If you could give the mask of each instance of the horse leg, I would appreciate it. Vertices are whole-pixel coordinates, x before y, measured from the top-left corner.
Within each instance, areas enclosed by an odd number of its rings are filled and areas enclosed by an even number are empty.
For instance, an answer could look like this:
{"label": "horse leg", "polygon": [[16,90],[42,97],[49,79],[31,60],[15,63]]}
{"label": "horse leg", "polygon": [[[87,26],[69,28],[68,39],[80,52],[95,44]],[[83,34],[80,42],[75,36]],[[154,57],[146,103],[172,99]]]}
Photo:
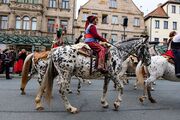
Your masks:
{"label": "horse leg", "polygon": [[101,103],[103,107],[104,108],[108,108],[109,104],[108,106],[108,103],[106,99],[108,87],[110,79],[107,77],[106,76],[104,80],[103,91],[103,95],[101,99]]}
{"label": "horse leg", "polygon": [[137,88],[138,79],[137,78],[134,84],[134,90],[138,89]]}
{"label": "horse leg", "polygon": [[79,81],[78,82],[78,86],[77,90],[78,94],[77,92],[78,96],[80,94],[81,82],[81,78],[77,77]]}
{"label": "horse leg", "polygon": [[120,106],[120,104],[122,101],[123,87],[123,83],[120,78],[120,80],[119,80],[115,78],[113,81],[116,83],[118,92],[118,95],[114,103],[115,110],[117,111]]}
{"label": "horse leg", "polygon": [[142,96],[139,98],[140,102],[144,102],[144,101],[147,97],[148,94],[148,98],[151,102],[152,99],[152,102],[155,101],[151,96],[150,89],[151,91],[151,86],[152,80],[153,82],[156,78],[152,76],[150,76],[146,81],[145,79],[144,86],[143,96]]}
{"label": "horse leg", "polygon": [[[59,87],[59,92],[61,95],[61,97],[63,101],[65,107],[68,112],[73,113],[77,113],[78,111],[78,109],[72,106],[69,101],[67,97],[66,98],[66,93],[68,85],[70,82],[66,80],[69,80],[67,79],[61,79],[61,81],[58,81],[58,84],[60,88]],[[61,77],[64,78],[66,77]]]}
{"label": "horse leg", "polygon": [[148,85],[147,90],[148,95],[148,99],[149,99],[151,103],[156,103],[156,101],[152,98],[151,93],[151,89],[152,89],[151,85]]}
{"label": "horse leg", "polygon": [[44,109],[43,105],[42,107],[41,99],[45,89],[45,82],[44,80],[39,88],[37,95],[35,99],[35,102],[36,110],[40,111]]}

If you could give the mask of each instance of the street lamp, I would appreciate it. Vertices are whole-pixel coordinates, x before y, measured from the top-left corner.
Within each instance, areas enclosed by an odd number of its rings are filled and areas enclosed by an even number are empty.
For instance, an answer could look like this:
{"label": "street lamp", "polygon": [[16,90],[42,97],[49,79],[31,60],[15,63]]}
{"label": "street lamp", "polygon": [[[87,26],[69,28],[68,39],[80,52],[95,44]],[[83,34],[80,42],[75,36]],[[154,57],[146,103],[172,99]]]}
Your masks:
{"label": "street lamp", "polygon": [[126,36],[125,35],[125,29],[128,25],[128,18],[126,16],[123,21],[124,34],[123,37],[124,35],[124,41]]}

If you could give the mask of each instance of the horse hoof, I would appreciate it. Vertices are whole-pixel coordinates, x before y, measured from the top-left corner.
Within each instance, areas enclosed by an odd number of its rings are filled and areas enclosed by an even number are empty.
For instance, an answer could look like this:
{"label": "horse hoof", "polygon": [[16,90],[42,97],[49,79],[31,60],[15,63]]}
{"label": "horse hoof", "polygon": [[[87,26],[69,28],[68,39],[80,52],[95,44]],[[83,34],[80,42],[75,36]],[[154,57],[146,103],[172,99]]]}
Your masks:
{"label": "horse hoof", "polygon": [[67,109],[67,111],[73,114],[75,114],[79,112],[80,111],[76,108],[74,107],[70,107],[72,108]]}
{"label": "horse hoof", "polygon": [[39,111],[43,111],[44,109],[44,107],[40,106],[42,107],[37,107],[36,110]]}
{"label": "horse hoof", "polygon": [[149,99],[151,103],[157,103],[156,100],[155,100],[152,98]]}
{"label": "horse hoof", "polygon": [[118,111],[119,109],[120,103],[115,102],[114,105],[114,106],[115,109],[113,110]]}
{"label": "horse hoof", "polygon": [[108,103],[107,105],[103,105],[103,108],[108,108],[109,107]]}
{"label": "horse hoof", "polygon": [[102,107],[104,108],[108,108],[109,106],[107,102],[105,101],[101,101]]}
{"label": "horse hoof", "polygon": [[142,97],[140,97],[139,100],[142,104],[144,102],[144,98]]}
{"label": "horse hoof", "polygon": [[21,92],[21,95],[26,95],[26,93],[25,92]]}
{"label": "horse hoof", "polygon": [[155,91],[153,87],[151,87],[151,91]]}
{"label": "horse hoof", "polygon": [[91,85],[93,83],[89,81],[88,84]]}

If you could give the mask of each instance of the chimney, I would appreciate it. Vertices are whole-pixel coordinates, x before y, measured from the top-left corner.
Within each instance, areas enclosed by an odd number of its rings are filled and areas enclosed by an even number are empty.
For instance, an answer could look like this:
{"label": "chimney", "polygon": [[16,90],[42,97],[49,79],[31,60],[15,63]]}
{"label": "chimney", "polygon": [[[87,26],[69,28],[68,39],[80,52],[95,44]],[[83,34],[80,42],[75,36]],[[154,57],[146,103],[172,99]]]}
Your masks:
{"label": "chimney", "polygon": [[162,6],[162,3],[160,3],[156,6],[158,7]]}

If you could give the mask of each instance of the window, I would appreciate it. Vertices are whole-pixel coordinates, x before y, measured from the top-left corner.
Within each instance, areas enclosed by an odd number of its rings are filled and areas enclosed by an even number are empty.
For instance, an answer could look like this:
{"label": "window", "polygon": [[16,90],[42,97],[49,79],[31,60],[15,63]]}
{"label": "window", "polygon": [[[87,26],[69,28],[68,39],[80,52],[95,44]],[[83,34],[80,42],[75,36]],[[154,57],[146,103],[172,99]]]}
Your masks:
{"label": "window", "polygon": [[164,21],[164,29],[168,29],[168,21]]}
{"label": "window", "polygon": [[62,0],[62,8],[65,9],[69,9],[69,0]]}
{"label": "window", "polygon": [[21,3],[25,3],[38,4],[39,2],[39,0],[17,0],[17,2]]}
{"label": "window", "polygon": [[117,0],[110,0],[109,3],[109,7],[112,8],[117,8]]}
{"label": "window", "polygon": [[173,30],[177,30],[177,22],[173,22]]}
{"label": "window", "polygon": [[67,30],[68,24],[68,20],[60,20],[60,25],[62,29],[63,27],[63,30]]}
{"label": "window", "polygon": [[156,42],[159,42],[159,38],[154,38],[155,43]]}
{"label": "window", "polygon": [[176,6],[172,5],[172,13],[176,13]]}
{"label": "window", "polygon": [[56,0],[49,0],[49,7],[53,8],[56,7]]}
{"label": "window", "polygon": [[113,15],[112,18],[112,24],[118,24],[118,16]]}
{"label": "window", "polygon": [[111,37],[111,43],[113,44],[117,42],[117,34],[112,34]]}
{"label": "window", "polygon": [[97,16],[99,14],[95,13],[92,13],[93,16]]}
{"label": "window", "polygon": [[105,38],[107,38],[107,33],[102,33],[102,37]]}
{"label": "window", "polygon": [[6,16],[0,16],[0,29],[7,29],[8,27],[8,17]]}
{"label": "window", "polygon": [[168,38],[163,38],[163,45],[167,45]]}
{"label": "window", "polygon": [[102,24],[107,24],[108,22],[108,15],[103,14],[102,17]]}
{"label": "window", "polygon": [[27,16],[23,18],[23,29],[25,30],[29,30],[30,28],[30,21],[29,16],[28,18]]}
{"label": "window", "polygon": [[18,15],[16,18],[16,29],[21,29],[21,19]]}
{"label": "window", "polygon": [[155,28],[158,29],[160,28],[160,21],[159,20],[155,20]]}
{"label": "window", "polygon": [[32,18],[32,30],[36,30],[37,28],[37,19],[36,18]]}
{"label": "window", "polygon": [[86,21],[88,16],[88,13],[84,12],[82,18],[83,21]]}
{"label": "window", "polygon": [[55,32],[54,25],[55,23],[55,19],[48,19],[48,27],[47,25],[48,29],[47,27],[48,32]]}
{"label": "window", "polygon": [[2,0],[2,3],[9,3],[9,0]]}
{"label": "window", "polygon": [[134,18],[134,26],[140,26],[140,19],[138,18]]}

